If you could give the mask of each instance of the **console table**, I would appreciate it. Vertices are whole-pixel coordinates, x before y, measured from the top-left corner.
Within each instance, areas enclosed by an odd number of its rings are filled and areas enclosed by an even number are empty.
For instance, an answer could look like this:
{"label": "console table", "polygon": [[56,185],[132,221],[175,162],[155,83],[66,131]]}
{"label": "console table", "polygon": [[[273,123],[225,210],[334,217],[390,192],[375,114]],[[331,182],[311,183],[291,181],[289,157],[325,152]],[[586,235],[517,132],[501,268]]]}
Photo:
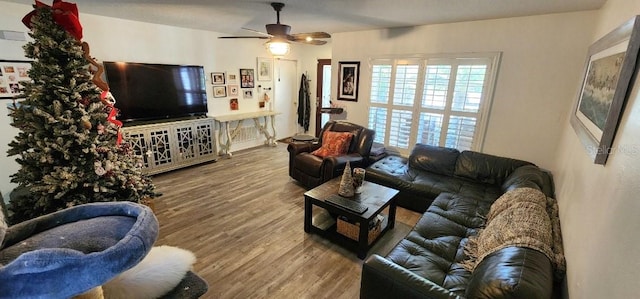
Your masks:
{"label": "console table", "polygon": [[[219,125],[219,132],[220,154],[225,154],[230,157],[232,156],[231,149],[232,142],[241,130],[243,121],[247,119],[253,119],[254,125],[265,138],[265,144],[274,146],[276,145],[275,116],[281,113],[273,111],[256,111],[258,112],[241,113],[213,116],[213,117]],[[230,128],[232,122],[237,122],[234,129]],[[261,118],[265,121],[262,125],[260,122]],[[271,133],[269,130],[268,126],[269,122],[271,127]],[[223,143],[223,136],[226,137]]]}

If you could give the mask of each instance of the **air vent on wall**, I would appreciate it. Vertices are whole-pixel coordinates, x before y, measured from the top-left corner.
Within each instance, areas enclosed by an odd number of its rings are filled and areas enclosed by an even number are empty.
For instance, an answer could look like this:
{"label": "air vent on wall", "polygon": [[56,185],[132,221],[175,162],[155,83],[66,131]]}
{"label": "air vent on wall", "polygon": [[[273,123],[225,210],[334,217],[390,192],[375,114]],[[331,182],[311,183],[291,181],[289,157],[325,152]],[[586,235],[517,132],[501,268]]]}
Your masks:
{"label": "air vent on wall", "polygon": [[24,32],[5,30],[0,30],[0,39],[10,40],[19,41],[26,41],[25,33]]}

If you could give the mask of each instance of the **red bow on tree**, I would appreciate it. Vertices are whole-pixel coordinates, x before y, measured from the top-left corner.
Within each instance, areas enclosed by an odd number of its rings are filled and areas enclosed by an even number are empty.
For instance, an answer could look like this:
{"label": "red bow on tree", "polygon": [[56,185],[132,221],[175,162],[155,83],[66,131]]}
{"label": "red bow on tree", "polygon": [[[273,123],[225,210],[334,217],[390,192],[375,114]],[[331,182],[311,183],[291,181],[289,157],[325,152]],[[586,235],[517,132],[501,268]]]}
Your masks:
{"label": "red bow on tree", "polygon": [[[60,0],[54,0],[51,7],[54,21],[79,41],[82,39],[82,27],[79,20],[77,5],[74,3],[65,2]],[[36,0],[35,9],[24,17],[21,21],[31,30],[31,18],[37,13],[37,9],[43,7],[49,7],[48,5]]]}

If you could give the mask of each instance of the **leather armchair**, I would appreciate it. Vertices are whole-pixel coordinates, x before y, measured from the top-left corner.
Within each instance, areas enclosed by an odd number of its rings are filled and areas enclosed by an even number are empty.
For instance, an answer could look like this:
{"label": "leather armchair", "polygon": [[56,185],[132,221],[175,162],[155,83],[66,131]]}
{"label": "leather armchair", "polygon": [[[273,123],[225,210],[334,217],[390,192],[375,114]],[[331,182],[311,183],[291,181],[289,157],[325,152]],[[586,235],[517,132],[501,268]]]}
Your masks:
{"label": "leather armchair", "polygon": [[[349,161],[351,167],[366,167],[370,164],[369,157],[375,132],[369,129],[353,123],[341,121],[329,121],[323,128],[321,132],[317,143],[293,143],[289,144],[287,149],[289,153],[289,176],[298,181],[307,188],[312,188],[341,175],[344,170],[347,161]],[[349,146],[348,152],[344,155],[327,157],[323,158],[316,156],[310,153],[322,146],[324,131],[343,132],[349,132],[353,133],[353,137]]]}

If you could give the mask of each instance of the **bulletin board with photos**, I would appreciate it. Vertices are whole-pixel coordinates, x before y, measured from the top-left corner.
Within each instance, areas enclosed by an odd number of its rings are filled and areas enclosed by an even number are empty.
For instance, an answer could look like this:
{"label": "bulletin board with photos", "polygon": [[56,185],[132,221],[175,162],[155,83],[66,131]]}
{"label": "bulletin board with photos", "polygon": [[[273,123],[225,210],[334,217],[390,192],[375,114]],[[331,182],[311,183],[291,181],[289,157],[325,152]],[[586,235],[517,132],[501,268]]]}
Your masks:
{"label": "bulletin board with photos", "polygon": [[11,60],[0,60],[0,99],[11,99],[21,94],[20,90],[22,87],[21,82],[31,80],[27,73],[31,67],[31,62],[27,61]]}

